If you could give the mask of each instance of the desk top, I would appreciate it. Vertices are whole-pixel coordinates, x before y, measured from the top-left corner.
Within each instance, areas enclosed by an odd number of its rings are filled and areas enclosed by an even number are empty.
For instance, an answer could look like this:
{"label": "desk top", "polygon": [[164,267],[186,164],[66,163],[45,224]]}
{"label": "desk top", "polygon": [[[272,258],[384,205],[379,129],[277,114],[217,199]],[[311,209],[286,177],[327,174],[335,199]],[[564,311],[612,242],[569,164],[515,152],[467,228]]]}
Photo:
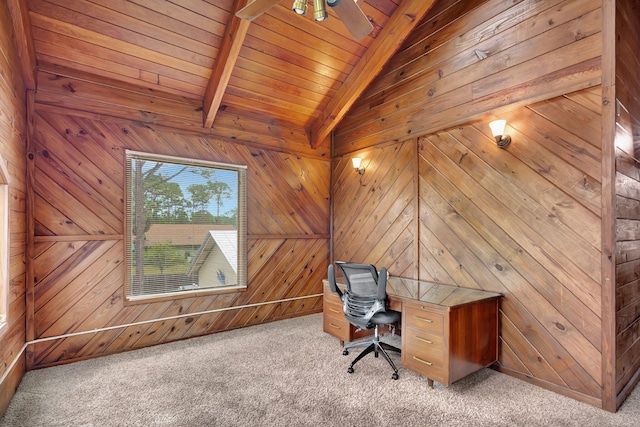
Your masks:
{"label": "desk top", "polygon": [[432,282],[415,280],[392,276],[387,279],[387,295],[391,298],[397,298],[414,300],[439,305],[445,307],[452,307],[466,304],[490,298],[496,298],[503,295],[499,293],[441,284]]}

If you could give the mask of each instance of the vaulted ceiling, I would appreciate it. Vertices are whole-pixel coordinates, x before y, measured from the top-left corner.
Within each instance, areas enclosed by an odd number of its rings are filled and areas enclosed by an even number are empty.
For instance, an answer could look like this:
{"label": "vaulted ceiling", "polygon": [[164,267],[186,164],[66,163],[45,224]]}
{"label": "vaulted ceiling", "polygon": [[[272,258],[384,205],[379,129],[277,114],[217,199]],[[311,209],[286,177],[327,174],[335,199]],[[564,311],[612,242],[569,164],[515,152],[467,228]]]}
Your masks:
{"label": "vaulted ceiling", "polygon": [[373,32],[356,41],[329,6],[329,20],[318,22],[313,21],[313,1],[309,0],[309,11],[305,17],[291,11],[292,0],[283,0],[252,22],[235,17],[235,12],[251,2],[246,0],[7,0],[13,16],[27,82],[31,79],[29,73],[39,67],[55,67],[89,74],[156,92],[161,92],[202,104],[202,125],[207,128],[214,125],[218,111],[234,112],[260,120],[266,120],[303,130],[313,147],[326,138],[355,101],[430,8],[434,0],[360,0],[358,4],[374,27]]}

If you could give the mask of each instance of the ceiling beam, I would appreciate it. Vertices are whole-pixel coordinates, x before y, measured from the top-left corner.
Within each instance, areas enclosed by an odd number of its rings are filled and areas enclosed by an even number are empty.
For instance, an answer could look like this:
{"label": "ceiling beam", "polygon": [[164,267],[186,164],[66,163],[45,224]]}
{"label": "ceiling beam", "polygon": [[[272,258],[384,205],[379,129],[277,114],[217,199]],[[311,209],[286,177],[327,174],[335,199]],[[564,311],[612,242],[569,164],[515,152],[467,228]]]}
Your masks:
{"label": "ceiling beam", "polygon": [[209,80],[205,93],[203,103],[203,126],[206,128],[211,128],[225,92],[231,75],[236,63],[241,48],[243,44],[251,21],[236,17],[235,13],[246,5],[247,0],[235,0],[230,15],[221,46],[216,59],[216,63]]}
{"label": "ceiling beam", "polygon": [[8,9],[12,20],[18,51],[23,79],[27,89],[32,90],[36,90],[36,72],[36,57],[30,22],[27,0],[7,0]]}
{"label": "ceiling beam", "polygon": [[342,119],[357,99],[400,47],[404,41],[431,8],[436,0],[403,0],[366,52],[342,84],[335,95],[311,127],[311,146],[315,148],[325,140]]}

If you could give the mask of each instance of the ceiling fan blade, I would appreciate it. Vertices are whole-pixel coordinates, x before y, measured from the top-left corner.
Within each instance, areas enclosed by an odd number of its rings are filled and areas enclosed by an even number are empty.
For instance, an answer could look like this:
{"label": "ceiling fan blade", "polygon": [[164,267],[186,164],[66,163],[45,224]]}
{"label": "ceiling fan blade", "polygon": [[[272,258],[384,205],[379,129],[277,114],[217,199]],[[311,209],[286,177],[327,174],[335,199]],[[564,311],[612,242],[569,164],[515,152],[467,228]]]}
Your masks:
{"label": "ceiling fan blade", "polygon": [[373,26],[364,13],[354,0],[337,0],[335,1],[327,0],[328,6],[332,7],[340,19],[351,34],[358,41],[373,31]]}
{"label": "ceiling fan blade", "polygon": [[272,7],[279,3],[280,0],[254,0],[238,11],[236,14],[237,17],[251,21],[252,21],[261,15]]}

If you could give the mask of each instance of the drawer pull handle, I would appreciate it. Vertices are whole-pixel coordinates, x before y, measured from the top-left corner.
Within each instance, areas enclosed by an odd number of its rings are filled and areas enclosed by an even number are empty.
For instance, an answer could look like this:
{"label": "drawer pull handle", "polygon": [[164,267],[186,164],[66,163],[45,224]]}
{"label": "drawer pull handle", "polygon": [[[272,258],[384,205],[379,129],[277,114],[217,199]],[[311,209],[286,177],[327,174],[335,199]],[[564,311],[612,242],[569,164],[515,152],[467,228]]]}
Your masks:
{"label": "drawer pull handle", "polygon": [[329,324],[329,325],[334,328],[336,329],[340,329],[342,328],[338,325],[336,325],[332,323]]}
{"label": "drawer pull handle", "polygon": [[433,320],[424,318],[419,316],[415,316],[414,314],[413,318],[417,320],[423,321],[429,323],[433,323]]}
{"label": "drawer pull handle", "polygon": [[433,344],[434,343],[430,340],[422,338],[418,336],[414,336],[414,338],[422,342],[429,344]]}
{"label": "drawer pull handle", "polygon": [[434,364],[431,362],[429,362],[421,359],[415,356],[413,356],[413,360],[414,359],[419,362],[420,362],[429,366],[431,366]]}
{"label": "drawer pull handle", "polygon": [[341,312],[333,308],[329,308],[329,311],[336,313],[340,313]]}

